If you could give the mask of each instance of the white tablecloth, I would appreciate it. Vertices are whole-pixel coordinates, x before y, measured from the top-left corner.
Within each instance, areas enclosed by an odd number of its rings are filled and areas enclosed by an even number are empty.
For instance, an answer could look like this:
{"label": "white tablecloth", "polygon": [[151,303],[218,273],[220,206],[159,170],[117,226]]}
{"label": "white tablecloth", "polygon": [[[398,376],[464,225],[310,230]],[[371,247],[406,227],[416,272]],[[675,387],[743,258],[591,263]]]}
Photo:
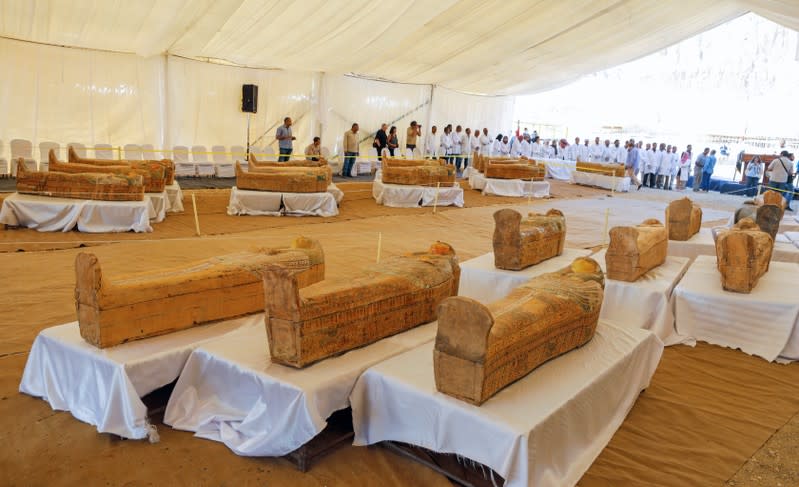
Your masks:
{"label": "white tablecloth", "polygon": [[580,171],[575,170],[571,174],[570,182],[577,184],[602,188],[619,192],[626,192],[630,190],[630,177],[615,177],[603,174],[590,172]]}
{"label": "white tablecloth", "polygon": [[231,191],[227,213],[231,215],[255,215],[278,216],[285,214],[297,216],[316,216],[329,217],[338,215],[338,207],[335,194],[341,190],[333,186],[334,192],[316,193],[288,193],[261,191],[241,190],[234,186]]}
{"label": "white tablecloth", "polygon": [[770,361],[780,359],[799,360],[799,335],[796,330],[796,324],[799,317],[799,304],[795,292],[799,266],[793,263],[771,262],[769,271],[762,277],[749,295],[725,291],[721,287],[721,277],[716,264],[716,257],[698,256],[674,291],[676,324],[678,333],[713,344],[740,349],[750,355],[756,355]]}
{"label": "white tablecloth", "polygon": [[476,171],[469,177],[469,182],[472,189],[481,189],[484,195],[492,195],[514,197],[526,197],[531,196],[535,198],[544,198],[549,196],[550,184],[544,181],[527,181],[519,179],[505,179],[487,178],[482,174]]}
{"label": "white tablecloth", "polygon": [[434,339],[436,331],[435,323],[427,324],[333,358],[324,360],[303,369],[296,369],[271,363],[265,326],[262,321],[200,346],[191,355],[169,401],[163,422],[178,429],[192,431],[199,437],[222,442],[237,454],[247,456],[282,456],[300,447],[322,431],[326,425],[326,420],[333,412],[348,407],[350,393],[357,379],[368,367]]}
{"label": "white tablecloth", "polygon": [[[652,270],[634,282],[619,281],[606,278],[603,303],[600,318],[617,326],[648,329],[655,333],[666,345],[688,342],[693,343],[690,339],[677,335],[674,326],[674,316],[671,299],[673,290],[687,270],[690,262],[688,258],[668,256],[663,264]],[[605,259],[606,250],[602,250],[592,257],[598,262],[604,271],[606,270]]]}
{"label": "white tablecloth", "polygon": [[259,315],[202,326],[162,336],[136,341],[105,349],[97,348],[81,339],[77,322],[44,329],[36,338],[27,361],[20,386],[20,392],[43,398],[56,410],[68,411],[77,419],[96,426],[98,432],[115,434],[124,438],[141,439],[150,436],[151,440],[157,439],[147,420],[147,409],[139,398],[173,381],[179,376],[192,349],[204,341],[224,334],[246,323],[256,321],[262,324],[264,317]]}
{"label": "white tablecloth", "polygon": [[546,166],[546,177],[559,180],[568,181],[571,179],[571,173],[576,170],[576,161],[553,159],[536,159],[536,161],[544,163]]}
{"label": "white tablecloth", "polygon": [[148,215],[150,219],[157,223],[162,222],[165,218],[168,198],[165,190],[163,193],[145,193],[145,200],[149,202]]}
{"label": "white tablecloth", "polygon": [[183,196],[182,191],[177,180],[175,180],[172,185],[166,186],[165,191],[166,191],[167,201],[166,212],[180,212],[184,211],[183,202]]}
{"label": "white tablecloth", "polygon": [[82,232],[96,233],[133,231],[138,232],[152,232],[149,219],[150,203],[146,198],[142,201],[104,201],[58,198],[15,193],[5,198],[0,211],[0,223],[15,226],[21,226],[42,231],[70,231],[76,228]]}
{"label": "white tablecloth", "polygon": [[[711,229],[707,228],[702,228],[699,232],[686,241],[680,241],[670,240],[668,247],[668,255],[683,257],[687,257],[692,260],[701,255],[711,256],[716,257],[715,244]],[[789,241],[785,241],[784,238],[778,238],[774,246],[772,254],[772,261],[799,263],[799,249]]]}
{"label": "white tablecloth", "polygon": [[436,193],[438,192],[437,206],[451,206],[464,207],[463,190],[458,183],[451,187],[443,187],[439,188],[407,185],[386,184],[376,177],[373,183],[373,196],[377,203],[386,206],[407,208],[425,206],[434,206],[436,199]]}
{"label": "white tablecloth", "polygon": [[494,256],[493,252],[471,259],[460,264],[461,273],[459,284],[459,295],[468,297],[485,304],[496,301],[508,295],[513,289],[535,277],[545,273],[556,271],[570,265],[575,258],[590,255],[590,250],[565,248],[563,254],[520,271],[513,271],[498,269],[494,266]]}
{"label": "white tablecloth", "polygon": [[381,363],[367,370],[358,381],[351,396],[356,445],[367,445],[389,440],[409,443],[442,453],[454,453],[487,465],[506,479],[506,486],[564,486],[576,484],[620,426],[642,390],[646,388],[659,362],[663,345],[651,332],[600,323],[593,339],[582,347],[544,364],[525,377],[507,387],[478,407],[437,392],[433,372],[433,342],[426,344]]}

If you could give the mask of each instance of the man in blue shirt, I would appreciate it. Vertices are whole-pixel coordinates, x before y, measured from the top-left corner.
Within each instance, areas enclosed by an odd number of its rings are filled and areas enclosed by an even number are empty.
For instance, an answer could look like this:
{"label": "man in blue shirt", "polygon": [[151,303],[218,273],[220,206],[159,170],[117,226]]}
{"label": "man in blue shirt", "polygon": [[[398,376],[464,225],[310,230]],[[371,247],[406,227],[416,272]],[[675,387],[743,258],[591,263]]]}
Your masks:
{"label": "man in blue shirt", "polygon": [[628,150],[625,166],[626,174],[634,185],[636,185],[639,191],[642,185],[635,174],[638,172],[640,160],[640,155],[638,149],[635,145],[634,139],[631,139],[629,143],[629,152]]}
{"label": "man in blue shirt", "polygon": [[716,150],[711,150],[705,161],[702,178],[701,187],[702,191],[708,192],[710,187],[711,177],[713,173],[716,162]]}
{"label": "man in blue shirt", "polygon": [[289,116],[284,119],[284,124],[278,127],[276,133],[276,138],[279,143],[279,148],[280,156],[277,162],[287,162],[293,149],[293,145],[292,141],[297,139],[292,134],[291,128],[292,120]]}

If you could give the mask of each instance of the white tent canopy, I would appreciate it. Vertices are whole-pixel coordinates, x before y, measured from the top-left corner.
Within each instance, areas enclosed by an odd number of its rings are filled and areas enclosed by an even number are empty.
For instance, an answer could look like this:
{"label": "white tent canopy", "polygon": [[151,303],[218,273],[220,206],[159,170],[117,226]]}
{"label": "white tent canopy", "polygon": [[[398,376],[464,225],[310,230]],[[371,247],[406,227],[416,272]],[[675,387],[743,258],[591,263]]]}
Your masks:
{"label": "white tent canopy", "polygon": [[[125,144],[148,143],[159,145],[242,145],[248,119],[239,112],[240,84],[255,83],[261,87],[259,113],[252,118],[251,132],[260,147],[274,143],[273,130],[286,114],[295,118],[299,149],[312,135],[323,134],[323,144],[332,148],[352,121],[359,121],[366,137],[382,121],[404,128],[412,118],[426,125],[451,122],[500,130],[510,130],[514,95],[552,89],[588,73],[638,58],[750,11],[794,29],[799,28],[799,2],[792,0],[576,0],[554,1],[508,0],[371,1],[359,0],[44,0],[6,0],[0,3],[0,58],[5,74],[0,82],[0,142],[19,137],[39,141]],[[197,62],[211,59],[218,64]]]}

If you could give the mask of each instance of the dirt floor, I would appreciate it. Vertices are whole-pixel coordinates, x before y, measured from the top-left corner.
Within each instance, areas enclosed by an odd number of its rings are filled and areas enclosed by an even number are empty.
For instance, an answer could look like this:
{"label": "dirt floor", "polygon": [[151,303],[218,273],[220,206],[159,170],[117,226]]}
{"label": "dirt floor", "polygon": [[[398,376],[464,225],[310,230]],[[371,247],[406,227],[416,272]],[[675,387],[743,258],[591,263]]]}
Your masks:
{"label": "dirt floor", "polygon": [[[225,212],[229,190],[195,190],[202,236],[196,236],[189,190],[184,197],[185,214],[171,214],[149,234],[88,235],[75,232],[56,234],[17,229],[0,230],[0,275],[6,286],[0,296],[4,317],[0,324],[0,485],[288,485],[295,486],[408,485],[443,486],[451,484],[435,472],[379,447],[342,447],[313,465],[308,473],[299,473],[284,459],[238,457],[221,444],[197,438],[156,422],[161,439],[158,444],[119,440],[73,418],[70,414],[52,411],[44,401],[18,393],[19,382],[32,341],[41,329],[74,320],[74,256],[81,251],[95,252],[109,277],[134,270],[148,270],[257,246],[285,245],[296,234],[318,238],[325,248],[328,275],[354,276],[375,257],[378,233],[382,233],[384,256],[425,248],[431,241],[442,240],[453,245],[462,261],[491,251],[492,215],[499,205],[541,211],[551,207],[562,208],[568,220],[567,245],[586,248],[602,244],[606,226],[637,223],[648,217],[662,218],[664,205],[681,193],[650,190],[621,194],[552,182],[553,199],[528,201],[511,198],[486,197],[467,189],[464,209],[391,209],[374,204],[369,183],[341,183],[345,198],[336,218],[230,217]],[[694,348],[679,346],[667,348],[649,389],[642,394],[626,421],[580,482],[581,486],[617,485],[799,485],[799,366],[772,364],[738,351],[701,344]],[[689,193],[705,207],[705,225],[722,223],[742,201],[741,197]]]}

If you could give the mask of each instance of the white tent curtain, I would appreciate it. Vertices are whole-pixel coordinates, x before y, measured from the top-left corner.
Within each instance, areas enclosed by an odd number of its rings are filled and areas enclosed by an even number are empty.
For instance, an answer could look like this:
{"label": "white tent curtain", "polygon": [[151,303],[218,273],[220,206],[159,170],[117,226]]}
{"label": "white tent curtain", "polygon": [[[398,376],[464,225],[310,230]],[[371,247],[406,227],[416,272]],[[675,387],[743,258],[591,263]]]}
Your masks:
{"label": "white tent curtain", "polygon": [[250,116],[250,137],[251,145],[268,148],[277,153],[275,131],[287,115],[294,120],[293,133],[297,138],[295,150],[303,149],[316,130],[317,120],[312,105],[318,97],[318,74],[244,68],[206,63],[169,56],[167,69],[168,105],[166,113],[167,121],[167,146],[218,145],[229,147],[233,145],[246,146],[248,114],[241,111],[242,84],[256,84],[259,88],[258,112]]}
{"label": "white tent curtain", "polygon": [[400,146],[404,146],[405,131],[413,120],[425,126],[429,107],[431,89],[430,85],[413,85],[385,82],[340,75],[325,75],[323,80],[322,111],[322,144],[335,153],[341,152],[344,132],[350,129],[353,123],[359,123],[361,144],[360,153],[367,156],[375,134],[382,123],[397,127]]}
{"label": "white tent curtain", "polygon": [[69,142],[78,142],[90,145],[97,143],[147,143],[157,145],[163,144],[164,57],[144,58],[130,54],[122,54],[91,50],[65,48],[4,39],[0,39],[0,64],[4,68],[0,83],[0,136],[7,153],[9,140],[16,138],[29,139],[36,148],[40,141],[55,141],[64,145]]}
{"label": "white tent curtain", "polygon": [[440,87],[435,87],[433,97],[431,116],[431,124],[438,126],[439,132],[449,123],[462,125],[464,129],[468,127],[474,129],[488,128],[490,133],[495,135],[500,132],[508,134],[511,130],[514,111],[515,96],[485,96],[465,94]]}

